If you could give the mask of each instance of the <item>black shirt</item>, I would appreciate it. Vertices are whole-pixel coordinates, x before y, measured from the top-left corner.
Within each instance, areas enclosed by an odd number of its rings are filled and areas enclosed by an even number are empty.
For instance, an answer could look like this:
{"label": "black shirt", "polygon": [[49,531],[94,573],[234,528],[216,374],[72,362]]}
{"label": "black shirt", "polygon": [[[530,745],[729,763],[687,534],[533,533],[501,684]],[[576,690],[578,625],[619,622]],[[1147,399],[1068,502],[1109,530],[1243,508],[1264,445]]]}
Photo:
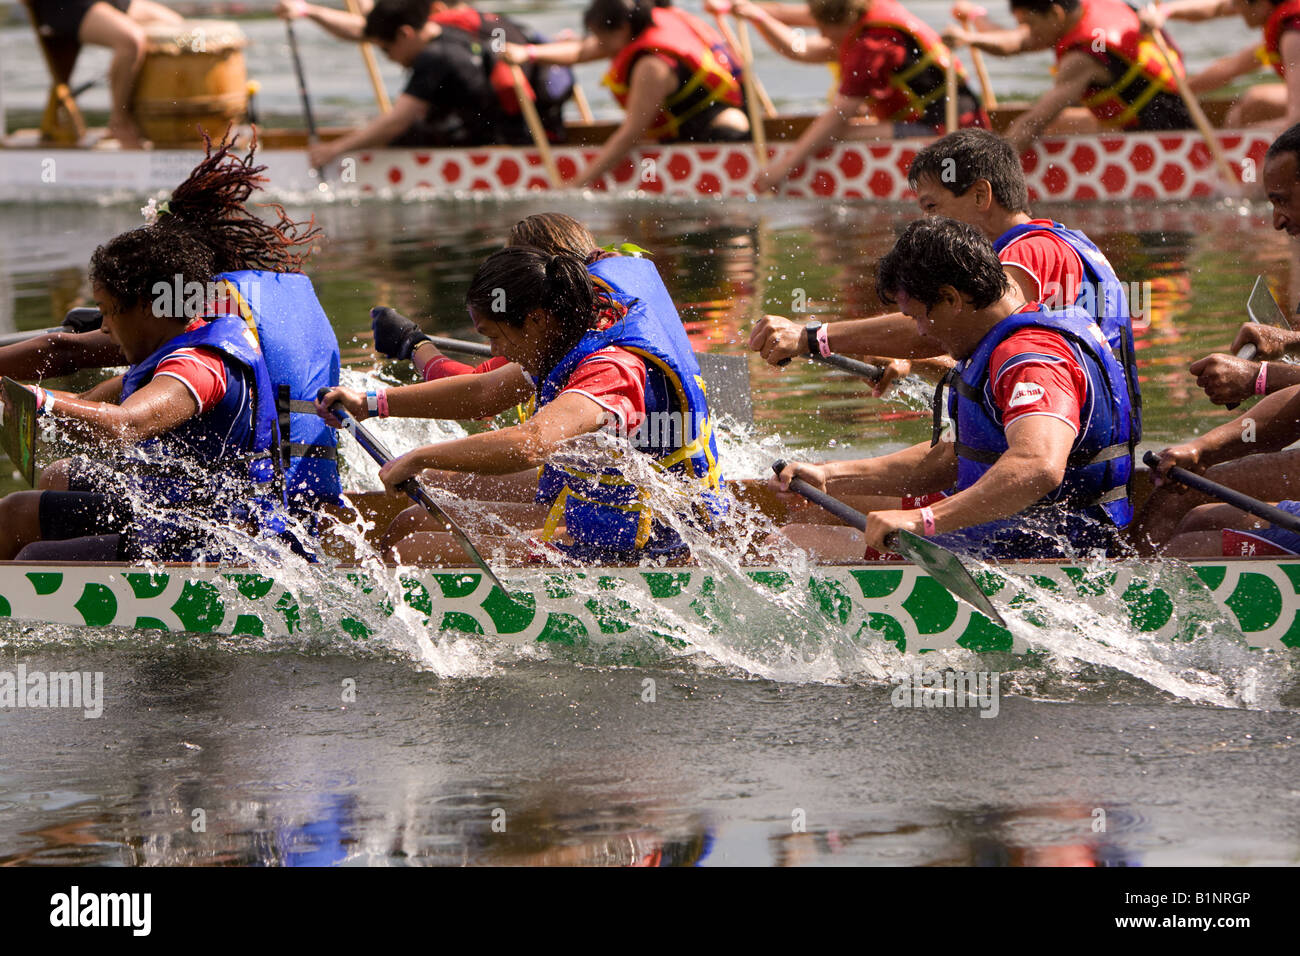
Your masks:
{"label": "black shirt", "polygon": [[504,118],[488,79],[490,64],[485,63],[485,50],[477,40],[461,30],[444,28],[442,34],[431,41],[412,63],[411,74],[404,92],[427,103],[430,108],[425,120],[401,138],[402,145],[484,145],[500,142],[500,128]]}

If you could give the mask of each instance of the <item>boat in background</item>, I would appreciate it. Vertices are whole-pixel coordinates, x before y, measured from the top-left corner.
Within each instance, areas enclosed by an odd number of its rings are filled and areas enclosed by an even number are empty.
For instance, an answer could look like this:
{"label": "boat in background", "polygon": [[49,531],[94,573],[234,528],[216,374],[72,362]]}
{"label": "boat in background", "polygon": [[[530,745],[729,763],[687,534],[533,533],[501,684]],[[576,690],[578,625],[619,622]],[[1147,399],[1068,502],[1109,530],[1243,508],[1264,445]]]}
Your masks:
{"label": "boat in background", "polygon": [[[261,130],[258,158],[267,165],[272,194],[305,198],[310,195],[427,198],[487,195],[508,196],[553,189],[537,151],[530,147],[366,149],[342,158],[318,178],[307,165],[305,134],[299,131]],[[1073,202],[1198,199],[1223,194],[1225,186],[1204,140],[1195,130],[1157,133],[1103,133],[1043,138],[1023,156],[1031,200]],[[166,149],[137,152],[56,147],[42,143],[35,129],[11,134],[0,149],[0,202],[146,196],[170,189],[186,175],[201,156],[198,150]],[[747,198],[759,166],[752,144],[653,144],[639,147],[602,179],[601,187],[610,193],[679,199]],[[903,202],[913,198],[905,176],[912,159],[927,139],[849,141],[829,146],[798,170],[779,193],[779,197]],[[1263,194],[1256,182],[1272,135],[1264,130],[1220,130],[1217,135],[1228,161],[1245,173],[1247,189]],[[570,126],[570,143],[552,150],[566,180],[586,166],[615,125],[593,124]],[[792,142],[813,117],[782,117],[767,121],[770,151]],[[997,112],[995,124],[1004,129],[1019,109],[1013,106]],[[327,139],[344,131],[322,131]]]}

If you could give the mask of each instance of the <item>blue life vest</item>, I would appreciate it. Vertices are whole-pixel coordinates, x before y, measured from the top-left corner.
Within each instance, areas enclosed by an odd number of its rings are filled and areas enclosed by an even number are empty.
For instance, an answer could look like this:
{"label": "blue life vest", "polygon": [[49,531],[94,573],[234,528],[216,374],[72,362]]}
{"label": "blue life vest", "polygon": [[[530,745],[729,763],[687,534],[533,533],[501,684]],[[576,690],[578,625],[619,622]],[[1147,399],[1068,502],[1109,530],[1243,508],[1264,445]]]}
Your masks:
{"label": "blue life vest", "polygon": [[[1106,257],[1085,234],[1053,221],[1049,223],[1031,222],[1012,227],[993,241],[994,250],[999,253],[1017,239],[1037,233],[1047,233],[1066,243],[1079,255],[1084,271],[1084,281],[1071,304],[1089,313],[1101,328],[1124,370],[1132,419],[1132,443],[1135,448],[1142,434],[1142,409],[1130,310],[1125,289]],[[1040,298],[1048,298],[1048,290],[1040,290]],[[1061,290],[1063,296],[1071,290]]]}
{"label": "blue life vest", "polygon": [[[578,343],[550,372],[538,387],[537,408],[541,408],[557,397],[577,365],[591,354],[614,345],[640,357],[646,365],[646,420],[631,438],[636,448],[654,458],[659,468],[694,479],[697,499],[689,504],[702,521],[725,511],[725,502],[719,493],[722,479],[701,371],[676,309],[654,265],[646,259],[618,256],[603,259],[588,268],[598,286],[626,309],[626,316],[607,329],[587,332]],[[677,535],[655,520],[646,491],[625,480],[618,469],[594,462],[588,467],[543,466],[536,500],[554,505],[543,532],[549,538],[562,520],[569,535],[579,544],[619,551],[670,551],[684,546]]]}
{"label": "blue life vest", "polygon": [[[947,375],[936,392],[936,403],[946,383],[953,382],[948,397],[949,414],[956,425],[957,493],[974,485],[1009,448],[990,382],[989,363],[993,350],[1015,332],[1027,328],[1044,328],[1062,335],[1087,375],[1087,395],[1080,413],[1080,430],[1071,449],[1062,485],[1020,515],[956,532],[947,543],[969,544],[986,554],[1013,557],[1048,557],[1061,552],[1054,536],[1062,536],[1076,548],[1087,549],[1099,542],[1098,522],[1125,528],[1134,514],[1127,487],[1133,470],[1128,393],[1124,373],[1096,322],[1083,310],[1073,307],[1053,311],[1039,306],[1033,311],[1018,311],[997,324],[981,340],[972,354]],[[1019,532],[1029,518],[1039,525],[1026,535]],[[1030,543],[1036,535],[1042,544]]]}
{"label": "blue life vest", "polygon": [[[282,501],[271,453],[275,441],[276,423],[271,382],[261,352],[243,320],[235,316],[218,316],[165,342],[147,358],[129,368],[123,379],[121,399],[125,400],[152,379],[159,362],[182,348],[205,347],[221,353],[227,369],[227,389],[221,401],[209,411],[200,413],[162,435],[140,442],[136,448],[144,460],[143,466],[127,474],[137,495],[154,507],[199,512],[214,520],[252,521],[265,529],[278,531],[274,514]],[[133,531],[138,542],[147,548],[165,546],[177,530],[174,519],[141,514]]]}
{"label": "blue life vest", "polygon": [[275,411],[278,422],[278,451],[275,464],[282,474],[288,506],[293,513],[309,514],[322,504],[341,505],[341,486],[337,465],[337,433],[314,412],[314,400],[320,388],[339,385],[340,355],[336,335],[313,290],[311,280],[303,274],[245,270],[220,274],[243,317],[256,330],[273,390]]}

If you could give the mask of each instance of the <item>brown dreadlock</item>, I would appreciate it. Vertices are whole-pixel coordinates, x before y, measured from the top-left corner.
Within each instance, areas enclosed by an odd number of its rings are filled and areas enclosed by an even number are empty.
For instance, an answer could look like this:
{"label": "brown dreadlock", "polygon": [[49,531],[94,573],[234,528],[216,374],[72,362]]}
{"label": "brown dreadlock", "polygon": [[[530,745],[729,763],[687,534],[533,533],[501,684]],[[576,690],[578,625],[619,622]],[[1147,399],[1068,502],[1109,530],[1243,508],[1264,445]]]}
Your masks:
{"label": "brown dreadlock", "polygon": [[256,137],[243,160],[231,154],[235,143],[229,129],[215,149],[205,132],[205,158],[172,193],[167,214],[159,219],[158,224],[164,230],[177,227],[196,233],[213,252],[216,272],[259,270],[275,272],[298,272],[311,251],[310,247],[321,233],[313,217],[305,222],[293,222],[280,204],[265,204],[277,213],[277,222],[271,223],[248,211],[245,204],[253,192],[267,182],[264,165],[253,165]]}

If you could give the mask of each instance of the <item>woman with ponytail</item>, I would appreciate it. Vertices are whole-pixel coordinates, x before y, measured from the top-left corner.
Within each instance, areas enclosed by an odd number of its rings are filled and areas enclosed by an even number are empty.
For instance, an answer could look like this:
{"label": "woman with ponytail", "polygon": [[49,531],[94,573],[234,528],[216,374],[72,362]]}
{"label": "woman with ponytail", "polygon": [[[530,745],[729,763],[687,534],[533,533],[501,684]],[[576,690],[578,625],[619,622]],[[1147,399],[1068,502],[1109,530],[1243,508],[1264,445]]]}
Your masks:
{"label": "woman with ponytail", "polygon": [[[162,204],[150,202],[148,223],[97,248],[90,263],[90,282],[103,318],[103,332],[130,366],[126,374],[79,396],[33,386],[39,415],[53,417],[70,436],[99,446],[93,458],[75,459],[42,476],[41,491],[15,493],[0,501],[0,559],[60,560],[217,559],[228,555],[211,537],[215,526],[240,526],[262,534],[284,531],[286,496],[302,506],[306,475],[295,472],[281,447],[281,425],[291,412],[277,413],[277,393],[289,395],[285,375],[315,364],[337,375],[337,347],[331,330],[323,354],[311,347],[328,326],[305,276],[294,274],[318,234],[311,224],[292,223],[278,207],[278,220],[270,223],[248,212],[244,204],[261,180],[262,168],[230,156],[231,142],[222,142]],[[292,341],[299,354],[270,360],[271,345]]]}
{"label": "woman with ponytail", "polygon": [[[699,412],[707,451],[700,452],[683,441],[682,424],[698,407],[681,388],[678,351],[655,330],[643,310],[630,310],[593,281],[585,260],[567,253],[551,254],[530,246],[511,246],[492,255],[479,267],[465,299],[475,328],[490,341],[493,353],[518,363],[537,384],[537,412],[521,424],[411,451],[381,468],[380,477],[390,491],[427,468],[500,476],[542,466],[537,500],[551,509],[543,528],[533,534],[570,558],[583,563],[624,563],[648,557],[685,557],[688,548],[664,520],[663,504],[653,504],[651,489],[628,480],[620,470],[622,450],[571,451],[556,459],[571,439],[606,430],[652,456],[653,466],[682,480],[680,512],[696,518],[699,504],[719,489],[716,459],[708,442],[707,414]],[[444,534],[417,532],[391,542],[390,556],[401,561],[458,561],[463,557],[455,540]],[[644,426],[672,410],[677,433],[666,437]],[[515,558],[535,555],[538,542],[500,541]],[[696,474],[696,457],[709,459],[703,475]],[[656,368],[648,390],[647,367]]]}

